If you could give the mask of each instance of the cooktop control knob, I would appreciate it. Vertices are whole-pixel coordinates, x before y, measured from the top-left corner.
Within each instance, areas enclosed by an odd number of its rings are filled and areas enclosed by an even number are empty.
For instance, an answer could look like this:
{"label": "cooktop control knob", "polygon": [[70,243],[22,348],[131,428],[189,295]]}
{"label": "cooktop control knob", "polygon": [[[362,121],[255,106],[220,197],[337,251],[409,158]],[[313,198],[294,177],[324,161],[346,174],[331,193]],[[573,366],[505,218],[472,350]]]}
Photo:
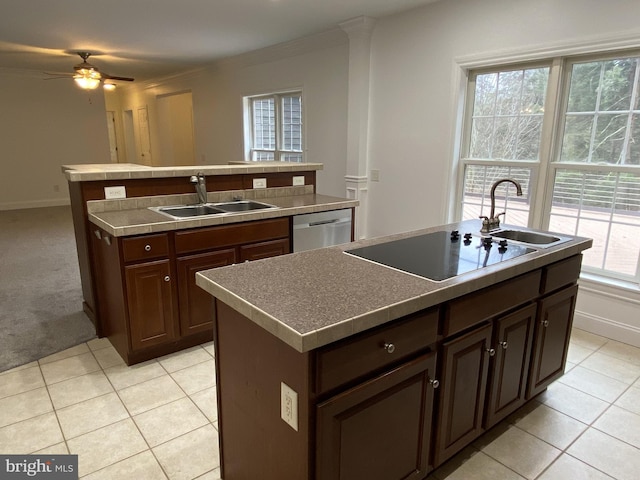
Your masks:
{"label": "cooktop control knob", "polygon": [[453,230],[451,233],[451,239],[452,241],[456,241],[458,240],[460,235],[458,230]]}

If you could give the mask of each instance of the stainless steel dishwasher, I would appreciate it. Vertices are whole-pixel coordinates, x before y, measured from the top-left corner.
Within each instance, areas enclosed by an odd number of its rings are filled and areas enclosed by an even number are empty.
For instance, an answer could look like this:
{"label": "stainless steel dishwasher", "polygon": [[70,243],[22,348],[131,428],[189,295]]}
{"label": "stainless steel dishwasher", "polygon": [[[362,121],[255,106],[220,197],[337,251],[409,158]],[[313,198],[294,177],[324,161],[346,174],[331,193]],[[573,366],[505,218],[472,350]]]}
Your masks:
{"label": "stainless steel dishwasher", "polygon": [[346,243],[351,242],[352,220],[352,209],[341,209],[337,210],[306,214],[293,216],[293,251],[297,252]]}

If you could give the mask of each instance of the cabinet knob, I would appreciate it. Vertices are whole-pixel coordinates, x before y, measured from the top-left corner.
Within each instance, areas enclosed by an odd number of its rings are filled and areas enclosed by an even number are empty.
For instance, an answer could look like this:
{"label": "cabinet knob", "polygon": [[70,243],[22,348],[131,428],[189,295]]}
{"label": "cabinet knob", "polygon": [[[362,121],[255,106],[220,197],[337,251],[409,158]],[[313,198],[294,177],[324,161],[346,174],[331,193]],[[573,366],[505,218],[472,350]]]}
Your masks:
{"label": "cabinet knob", "polygon": [[396,347],[395,346],[393,343],[385,343],[384,345],[384,349],[390,354],[394,353]]}
{"label": "cabinet knob", "polygon": [[439,380],[435,379],[430,379],[429,382],[434,389],[437,389],[439,386],[440,385]]}
{"label": "cabinet knob", "polygon": [[168,275],[164,277],[164,281],[167,282],[171,281],[170,280],[170,275],[169,277]]}
{"label": "cabinet knob", "polygon": [[508,345],[507,341],[501,341],[503,342],[499,342],[499,343],[505,351],[508,347]]}
{"label": "cabinet knob", "polygon": [[151,245],[147,244],[148,245],[145,245],[144,249],[146,252],[150,252],[151,250]]}
{"label": "cabinet knob", "polygon": [[493,357],[494,356],[496,352],[495,349],[491,348],[487,348],[489,349],[486,349],[486,351],[489,355],[489,356]]}
{"label": "cabinet knob", "polygon": [[543,320],[541,323],[543,327],[546,327],[544,328],[548,327],[549,323],[549,321],[547,320]]}

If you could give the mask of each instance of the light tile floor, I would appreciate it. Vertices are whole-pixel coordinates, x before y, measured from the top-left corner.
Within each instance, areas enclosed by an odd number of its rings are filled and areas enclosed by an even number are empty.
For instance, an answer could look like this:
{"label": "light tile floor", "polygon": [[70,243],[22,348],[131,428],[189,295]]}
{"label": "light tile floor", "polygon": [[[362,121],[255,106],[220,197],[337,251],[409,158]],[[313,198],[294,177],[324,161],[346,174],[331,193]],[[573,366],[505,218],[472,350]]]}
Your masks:
{"label": "light tile floor", "polygon": [[[207,344],[131,367],[125,365],[106,339],[92,341],[0,374],[0,453],[75,453],[79,455],[80,477],[88,479],[134,478],[139,479],[220,479],[219,467],[213,345]],[[637,479],[640,469],[640,349],[575,329],[571,339],[567,373],[539,397],[487,433],[433,473],[430,477],[439,480],[496,480]]]}

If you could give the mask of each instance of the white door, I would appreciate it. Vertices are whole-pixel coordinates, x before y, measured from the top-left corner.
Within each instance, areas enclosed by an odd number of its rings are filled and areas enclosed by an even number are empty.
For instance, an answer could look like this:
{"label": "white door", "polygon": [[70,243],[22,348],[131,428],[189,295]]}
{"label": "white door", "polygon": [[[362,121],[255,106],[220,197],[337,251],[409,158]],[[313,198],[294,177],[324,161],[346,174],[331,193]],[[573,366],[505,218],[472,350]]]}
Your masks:
{"label": "white door", "polygon": [[148,165],[152,165],[152,160],[150,138],[149,121],[147,107],[139,107],[137,111],[138,115],[138,131],[139,135],[140,159],[141,163]]}

